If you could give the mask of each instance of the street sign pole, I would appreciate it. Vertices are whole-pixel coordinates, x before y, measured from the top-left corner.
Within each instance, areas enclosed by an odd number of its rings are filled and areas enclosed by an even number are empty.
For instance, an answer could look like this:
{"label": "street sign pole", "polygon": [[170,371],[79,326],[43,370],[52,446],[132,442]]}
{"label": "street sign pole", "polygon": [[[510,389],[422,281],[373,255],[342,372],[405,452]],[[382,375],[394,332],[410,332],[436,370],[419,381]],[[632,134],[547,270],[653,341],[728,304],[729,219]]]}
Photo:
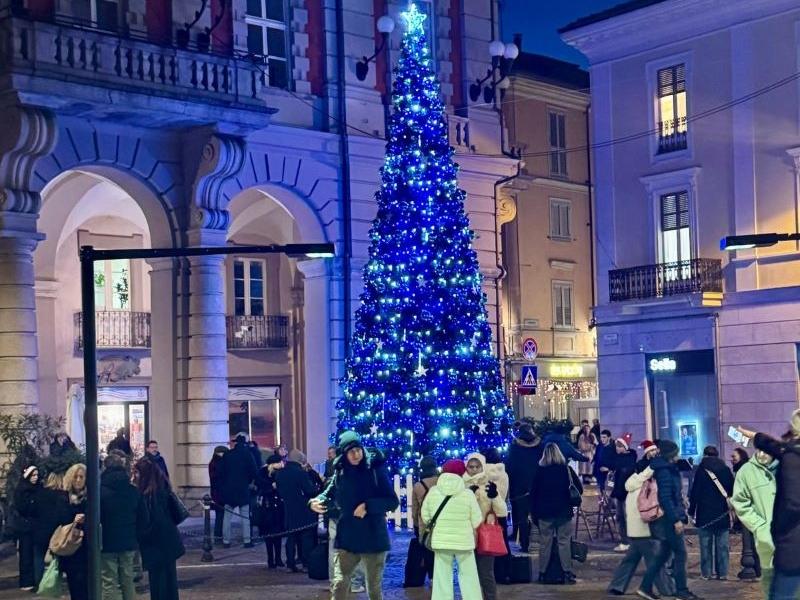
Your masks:
{"label": "street sign pole", "polygon": [[97,405],[96,329],[94,287],[94,262],[103,260],[164,258],[240,254],[285,254],[290,257],[329,258],[334,257],[334,244],[329,243],[283,245],[138,249],[96,250],[90,246],[82,246],[79,253],[81,274],[83,359],[85,404],[84,419],[86,430],[86,462],[87,510],[84,530],[88,553],[88,600],[102,600],[100,551],[100,472]]}

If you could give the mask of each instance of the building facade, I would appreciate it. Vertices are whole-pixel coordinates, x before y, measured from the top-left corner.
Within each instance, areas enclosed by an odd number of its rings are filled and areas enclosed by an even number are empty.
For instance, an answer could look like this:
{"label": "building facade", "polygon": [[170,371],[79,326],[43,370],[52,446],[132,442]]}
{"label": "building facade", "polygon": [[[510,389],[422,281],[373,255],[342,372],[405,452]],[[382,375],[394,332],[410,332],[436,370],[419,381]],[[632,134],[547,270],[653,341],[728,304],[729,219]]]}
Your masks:
{"label": "building facade", "polygon": [[733,424],[776,433],[786,432],[789,413],[799,405],[798,348],[800,341],[800,246],[794,242],[728,252],[720,251],[720,239],[727,235],[797,231],[800,211],[800,88],[795,80],[800,58],[800,10],[795,2],[782,1],[655,0],[650,2],[631,2],[574,23],[562,32],[563,38],[589,57],[592,89],[592,127],[596,192],[597,328],[602,422],[616,431],[631,430],[636,438],[666,437],[679,441],[684,456],[698,456],[706,444],[734,447],[728,431]]}
{"label": "building facade", "polygon": [[[338,0],[262,0],[205,3],[184,1],[24,0],[5,6],[2,21],[2,136],[0,160],[0,409],[64,415],[78,413],[83,379],[78,248],[84,245],[105,249],[333,242],[336,259],[241,255],[97,263],[94,275],[97,328],[101,445],[121,426],[128,427],[138,452],[149,437],[158,440],[177,483],[191,493],[208,486],[206,465],[216,444],[226,445],[235,432],[247,431],[263,446],[285,445],[305,449],[311,461],[322,461],[332,431],[352,312],[357,307],[382,159],[387,68],[397,57],[402,30],[398,25],[361,81],[355,64],[381,44],[375,21],[386,13],[397,19],[406,2]],[[497,34],[494,0],[418,0],[427,20],[452,132],[490,304],[496,296],[499,277],[494,183],[512,172],[516,163],[500,154],[499,117],[489,106],[468,102],[464,91],[490,64],[488,44]]]}
{"label": "building facade", "polygon": [[[597,392],[595,338],[590,326],[594,302],[593,279],[589,153],[587,149],[589,93],[588,73],[571,64],[546,57],[522,52],[514,65],[511,84],[505,94],[503,108],[510,146],[523,156],[519,175],[503,189],[515,208],[515,214],[508,214],[501,230],[504,269],[503,317],[507,390],[519,416],[533,417],[570,418],[575,422],[596,417],[598,404]],[[537,366],[538,383],[534,394],[521,395],[522,366],[533,363]],[[523,357],[523,342],[532,337],[538,346],[538,356],[533,362]]]}

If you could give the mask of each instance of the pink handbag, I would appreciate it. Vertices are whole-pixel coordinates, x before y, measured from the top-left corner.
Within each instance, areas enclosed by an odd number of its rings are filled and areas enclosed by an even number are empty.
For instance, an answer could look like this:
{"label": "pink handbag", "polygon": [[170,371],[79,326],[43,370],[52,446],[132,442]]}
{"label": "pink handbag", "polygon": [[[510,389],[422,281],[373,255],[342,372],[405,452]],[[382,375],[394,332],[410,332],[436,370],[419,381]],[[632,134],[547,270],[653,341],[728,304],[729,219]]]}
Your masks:
{"label": "pink handbag", "polygon": [[477,554],[487,556],[504,556],[509,553],[505,543],[505,538],[503,528],[497,523],[497,519],[494,512],[489,512],[485,520],[477,529]]}

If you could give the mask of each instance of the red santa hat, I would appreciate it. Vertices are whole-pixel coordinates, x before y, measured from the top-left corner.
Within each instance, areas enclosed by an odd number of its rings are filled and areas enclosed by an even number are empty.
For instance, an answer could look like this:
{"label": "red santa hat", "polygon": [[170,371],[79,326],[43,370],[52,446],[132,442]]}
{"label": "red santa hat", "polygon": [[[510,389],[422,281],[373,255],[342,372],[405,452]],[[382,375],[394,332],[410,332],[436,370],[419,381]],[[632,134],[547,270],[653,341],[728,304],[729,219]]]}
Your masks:
{"label": "red santa hat", "polygon": [[657,452],[658,448],[654,441],[649,440],[645,440],[641,442],[640,446],[643,450],[646,455],[653,452]]}
{"label": "red santa hat", "polygon": [[629,432],[624,434],[615,440],[617,444],[621,445],[626,449],[624,450],[629,450],[632,439],[632,434]]}

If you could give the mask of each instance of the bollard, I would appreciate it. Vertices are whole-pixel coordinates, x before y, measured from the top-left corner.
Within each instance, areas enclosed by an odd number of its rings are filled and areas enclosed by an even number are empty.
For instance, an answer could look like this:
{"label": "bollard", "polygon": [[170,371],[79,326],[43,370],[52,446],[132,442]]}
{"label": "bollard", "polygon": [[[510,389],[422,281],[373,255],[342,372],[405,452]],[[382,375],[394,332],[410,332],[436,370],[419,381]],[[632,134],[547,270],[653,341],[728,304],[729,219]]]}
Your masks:
{"label": "bollard", "polygon": [[755,543],[753,534],[742,527],[742,548],[741,563],[742,569],[738,575],[738,578],[743,580],[756,579],[758,575],[755,569],[757,555],[754,545]]}
{"label": "bollard", "polygon": [[204,528],[203,549],[203,553],[201,558],[201,562],[213,562],[212,545],[211,514],[212,500],[207,493],[202,499],[204,515]]}

